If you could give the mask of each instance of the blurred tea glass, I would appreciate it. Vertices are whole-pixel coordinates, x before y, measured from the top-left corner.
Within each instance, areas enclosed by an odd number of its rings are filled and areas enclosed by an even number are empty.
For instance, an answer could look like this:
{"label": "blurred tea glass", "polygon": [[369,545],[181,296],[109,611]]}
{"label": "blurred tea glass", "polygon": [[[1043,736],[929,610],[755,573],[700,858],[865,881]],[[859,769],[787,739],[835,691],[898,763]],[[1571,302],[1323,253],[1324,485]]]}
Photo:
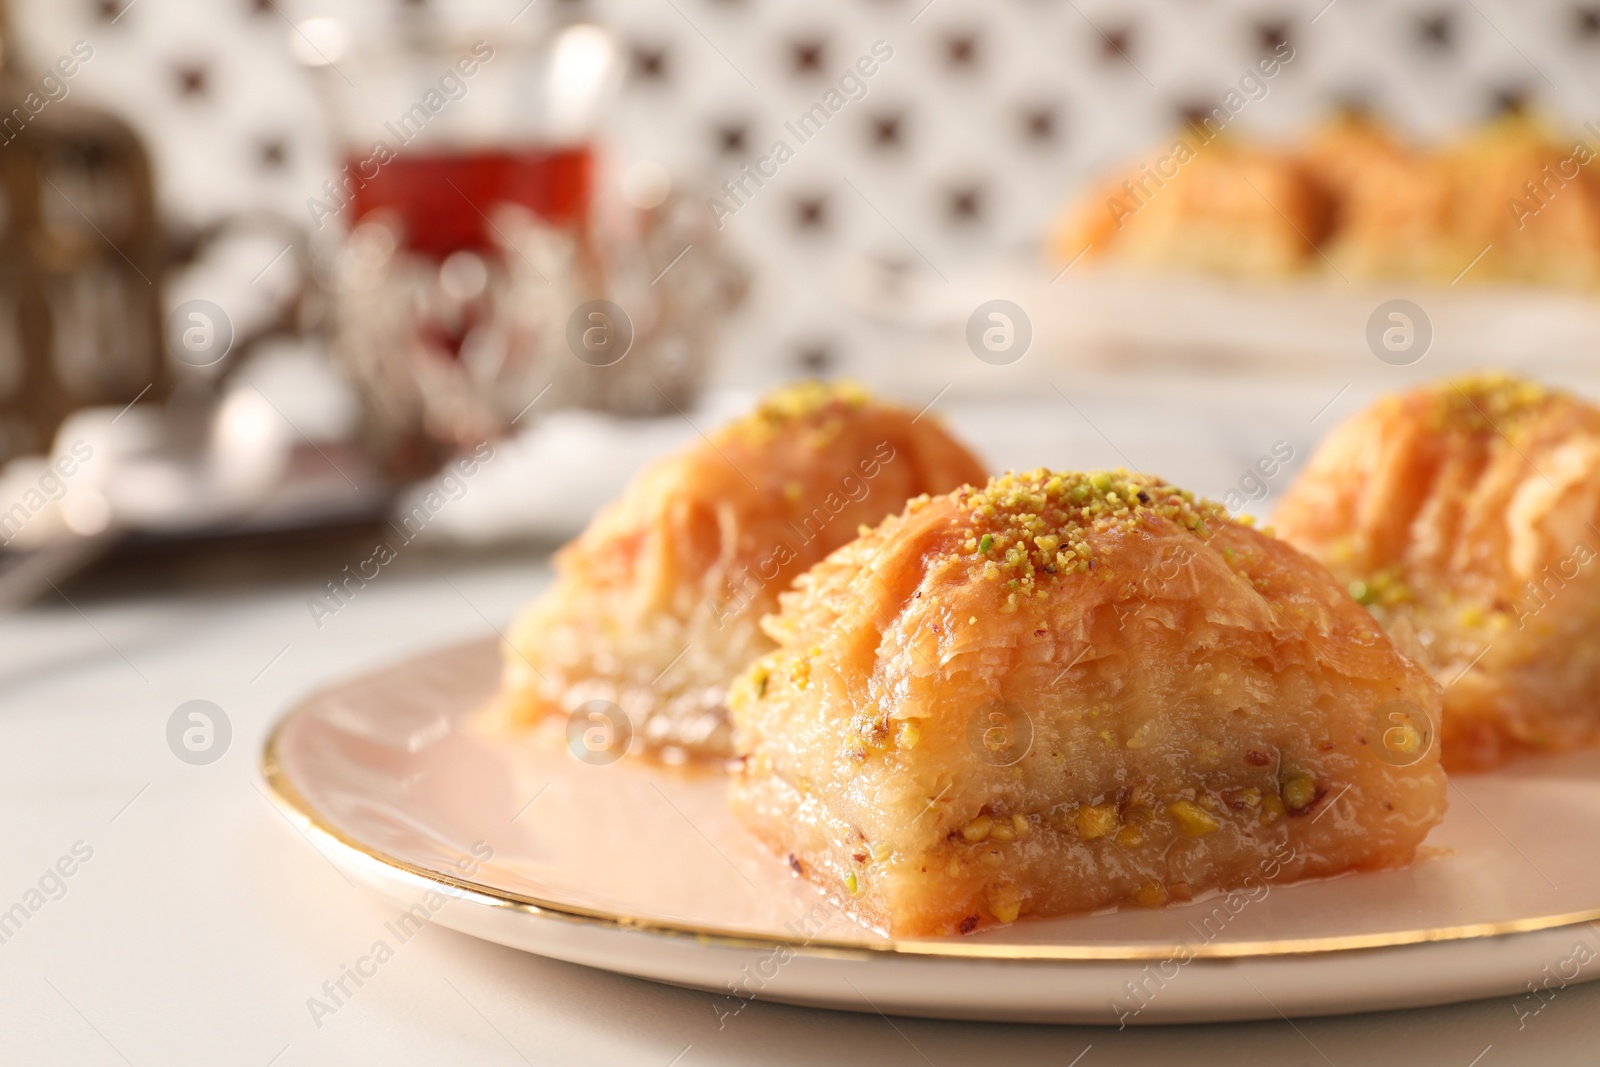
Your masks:
{"label": "blurred tea glass", "polygon": [[[335,295],[334,351],[365,395],[367,444],[401,477],[424,474],[450,452],[509,432],[537,400],[541,411],[568,404],[643,415],[688,405],[701,381],[718,322],[742,292],[742,275],[720,251],[707,213],[646,165],[627,182],[607,180],[602,131],[619,73],[617,48],[608,30],[594,23],[553,21],[532,4],[513,20],[476,18],[470,9],[399,5],[354,27],[348,20],[312,19],[296,27],[297,53],[315,71],[335,127],[343,166],[307,206],[323,253],[323,278]],[[671,269],[692,245],[696,261]]]}

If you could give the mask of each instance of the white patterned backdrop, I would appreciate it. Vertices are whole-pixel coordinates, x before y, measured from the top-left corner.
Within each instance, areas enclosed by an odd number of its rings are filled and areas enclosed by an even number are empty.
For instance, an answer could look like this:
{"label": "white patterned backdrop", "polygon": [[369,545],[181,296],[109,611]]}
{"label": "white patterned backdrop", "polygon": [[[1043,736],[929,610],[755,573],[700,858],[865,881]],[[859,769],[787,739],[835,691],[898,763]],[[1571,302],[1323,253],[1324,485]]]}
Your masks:
{"label": "white patterned backdrop", "polygon": [[[508,0],[474,5],[485,25],[594,18],[614,27],[627,69],[609,128],[611,161],[659,160],[682,180],[719,185],[783,138],[796,153],[724,230],[759,270],[759,284],[719,367],[726,381],[813,370],[847,370],[871,359],[875,335],[842,309],[841,291],[865,257],[929,276],[969,275],[1001,257],[1030,256],[1060,200],[1088,176],[1135,153],[1173,127],[1188,109],[1211,107],[1262,54],[1287,42],[1295,57],[1239,118],[1239,127],[1270,135],[1290,135],[1340,101],[1361,101],[1416,135],[1437,136],[1481,120],[1514,100],[1574,125],[1600,117],[1600,4],[1498,0],[1313,0],[1309,3],[1179,0],[836,0],[828,4],[750,0]],[[306,201],[334,171],[326,122],[289,45],[293,24],[310,16],[425,6],[429,0],[358,4],[300,0],[14,0],[13,21],[27,61],[42,66],[85,39],[96,51],[72,86],[74,94],[117,111],[143,131],[156,157],[163,209],[174,220],[198,225],[233,210],[266,207],[306,220]],[[893,53],[818,135],[801,146],[783,126],[814,104],[879,40]],[[209,268],[207,292],[229,291],[247,308],[253,277],[273,254],[269,245],[237,249]],[[267,275],[256,288],[288,284]]]}

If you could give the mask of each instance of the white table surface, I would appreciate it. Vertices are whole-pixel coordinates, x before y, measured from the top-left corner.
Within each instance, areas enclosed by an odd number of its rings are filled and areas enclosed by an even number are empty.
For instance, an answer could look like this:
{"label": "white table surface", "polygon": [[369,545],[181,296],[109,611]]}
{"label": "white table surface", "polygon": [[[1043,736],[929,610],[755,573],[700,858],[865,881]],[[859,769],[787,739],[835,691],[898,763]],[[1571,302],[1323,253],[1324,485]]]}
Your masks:
{"label": "white table surface", "polygon": [[[304,602],[327,574],[243,589],[168,588],[47,600],[0,622],[0,911],[11,907],[80,840],[94,852],[0,949],[0,1064],[222,1064],[612,1064],[657,1067],[752,1063],[1094,1065],[1116,1063],[1208,1065],[1593,1064],[1600,1055],[1600,983],[1569,987],[1521,1024],[1509,998],[1432,1009],[1338,1018],[1126,1030],[958,1023],[847,1014],[755,1003],[719,1027],[718,998],[540,959],[432,926],[407,943],[341,1010],[315,1024],[306,1001],[379,938],[395,907],[347,883],[265,799],[256,766],[263,737],[278,714],[311,689],[444,643],[489,635],[548,579],[537,557],[457,559],[415,552],[395,562],[319,630]],[[208,767],[184,764],[166,747],[166,721],[178,704],[198,697],[216,702],[232,720],[233,737],[226,755]],[[1220,472],[1260,447],[1252,443],[1213,460]]]}

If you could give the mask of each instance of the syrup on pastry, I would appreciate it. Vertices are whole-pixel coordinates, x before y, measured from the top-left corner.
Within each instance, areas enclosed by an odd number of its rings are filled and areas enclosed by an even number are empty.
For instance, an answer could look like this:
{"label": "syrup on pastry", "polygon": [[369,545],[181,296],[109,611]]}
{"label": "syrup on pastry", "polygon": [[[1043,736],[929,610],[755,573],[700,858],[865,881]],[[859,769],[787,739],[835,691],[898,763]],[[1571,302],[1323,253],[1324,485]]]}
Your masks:
{"label": "syrup on pastry", "polygon": [[1316,131],[1303,146],[1279,147],[1247,143],[1228,134],[1208,139],[1192,134],[1178,136],[1166,153],[1097,185],[1072,205],[1049,241],[1056,262],[1071,263],[1082,253],[1144,268],[1191,270],[1254,277],[1282,277],[1322,271],[1345,277],[1430,279],[1447,282],[1524,282],[1571,287],[1600,285],[1600,177],[1595,168],[1596,149],[1583,139],[1562,140],[1527,116],[1510,115],[1450,144],[1427,148],[1408,143],[1368,117],[1341,114]]}
{"label": "syrup on pastry", "polygon": [[1317,243],[1329,228],[1331,205],[1325,192],[1294,157],[1245,145],[1224,135],[1208,142],[1178,137],[1170,154],[1101,184],[1067,215],[1051,240],[1055,257],[1064,264],[1083,254],[1147,268],[1197,270],[1244,276],[1270,277],[1299,272],[1317,264]]}
{"label": "syrup on pastry", "polygon": [[1450,770],[1492,767],[1521,752],[1564,749],[1600,740],[1600,493],[1600,409],[1569,394],[1500,373],[1446,381],[1380,400],[1333,431],[1279,506],[1275,519],[1280,536],[1321,560],[1444,687],[1443,759]]}
{"label": "syrup on pastry", "polygon": [[729,788],[734,813],[798,872],[837,896],[857,917],[898,937],[966,932],[986,925],[1128,904],[1156,906],[1208,890],[1405,864],[1445,809],[1445,781],[1430,739],[1439,714],[1438,688],[1315,561],[1192,495],[1145,475],[1037,471],[914,501],[804,574],[764,625],[778,645],[739,678],[729,698],[740,762]]}

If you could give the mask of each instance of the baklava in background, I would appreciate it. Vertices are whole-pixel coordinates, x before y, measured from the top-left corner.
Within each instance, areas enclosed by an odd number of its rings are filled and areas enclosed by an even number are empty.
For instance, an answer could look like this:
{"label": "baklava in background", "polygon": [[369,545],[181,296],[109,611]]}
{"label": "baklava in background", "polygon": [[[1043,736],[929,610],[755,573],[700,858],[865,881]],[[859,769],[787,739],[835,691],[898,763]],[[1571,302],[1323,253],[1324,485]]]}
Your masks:
{"label": "baklava in background", "polygon": [[1336,278],[1521,283],[1588,289],[1600,284],[1600,177],[1594,170],[1600,135],[1592,125],[1577,136],[1562,136],[1527,116],[1511,115],[1440,146],[1419,146],[1367,116],[1338,115],[1299,144],[1267,145],[1197,126],[1178,132],[1167,146],[1153,146],[1144,159],[1074,200],[1050,238],[1051,257],[1064,265],[1081,255],[1134,267],[1269,278],[1325,275]]}

